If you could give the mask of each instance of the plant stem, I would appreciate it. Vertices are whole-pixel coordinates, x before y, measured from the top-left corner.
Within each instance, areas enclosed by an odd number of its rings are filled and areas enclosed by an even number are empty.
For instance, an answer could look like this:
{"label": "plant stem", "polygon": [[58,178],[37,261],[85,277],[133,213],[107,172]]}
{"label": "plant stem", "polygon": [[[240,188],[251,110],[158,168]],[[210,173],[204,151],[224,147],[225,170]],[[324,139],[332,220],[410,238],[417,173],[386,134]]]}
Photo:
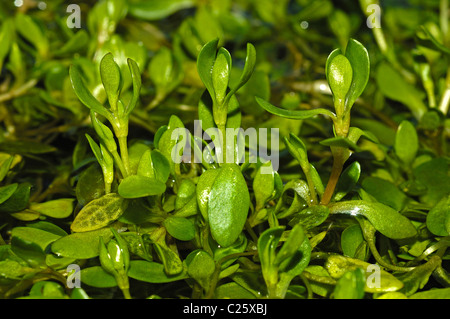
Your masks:
{"label": "plant stem", "polygon": [[346,160],[346,156],[344,154],[346,150],[341,147],[330,147],[333,155],[333,164],[331,174],[328,182],[320,202],[321,205],[327,205],[330,201],[334,192],[336,186],[343,169],[344,164]]}
{"label": "plant stem", "polygon": [[447,113],[449,108],[450,102],[450,66],[447,71],[446,83],[446,87],[441,99],[439,106],[439,110],[444,114],[444,117]]}
{"label": "plant stem", "polygon": [[129,175],[130,173],[129,160],[128,153],[127,140],[127,136],[120,136],[118,138],[120,150],[121,159],[123,164],[126,175],[125,177]]}
{"label": "plant stem", "polygon": [[114,160],[115,163],[119,169],[121,173],[123,178],[127,177],[128,175],[128,174],[122,161],[122,160],[119,155],[117,151],[113,152],[112,153]]}

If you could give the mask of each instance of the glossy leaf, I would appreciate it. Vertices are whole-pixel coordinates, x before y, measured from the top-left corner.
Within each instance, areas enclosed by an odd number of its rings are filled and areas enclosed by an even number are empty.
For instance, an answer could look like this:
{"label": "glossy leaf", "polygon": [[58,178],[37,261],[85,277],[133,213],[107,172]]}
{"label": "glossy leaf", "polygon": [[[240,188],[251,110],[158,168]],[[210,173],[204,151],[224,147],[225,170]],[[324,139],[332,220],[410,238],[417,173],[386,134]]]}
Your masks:
{"label": "glossy leaf", "polygon": [[407,196],[395,186],[395,185],[388,181],[377,177],[368,177],[363,180],[362,185],[363,189],[375,198],[379,202],[388,206],[389,206],[398,211],[402,210],[405,205],[407,200]]}
{"label": "glossy leaf", "polygon": [[239,168],[236,164],[224,164],[221,168],[212,186],[208,202],[208,218],[212,236],[219,244],[226,247],[230,245],[236,240],[243,229],[247,216],[250,204],[250,197],[246,182]]}
{"label": "glossy leaf", "polygon": [[115,193],[104,194],[103,196],[88,203],[78,214],[71,225],[71,230],[75,232],[83,232],[95,230],[107,226],[119,218],[123,213],[129,203],[124,198]]}
{"label": "glossy leaf", "polygon": [[308,207],[302,210],[297,214],[293,218],[290,222],[290,224],[299,224],[303,226],[307,230],[315,227],[321,224],[328,218],[330,211],[326,206],[318,205],[313,205],[315,206]]}
{"label": "glossy leaf", "polygon": [[141,73],[138,64],[134,59],[128,58],[127,61],[128,67],[131,75],[131,79],[133,88],[133,92],[132,97],[129,103],[126,108],[125,112],[128,117],[138,103],[139,101],[139,96],[142,84]]}
{"label": "glossy leaf", "polygon": [[391,66],[387,63],[383,62],[377,67],[376,74],[376,81],[379,88],[384,95],[390,99],[400,102],[406,106],[413,114],[416,119],[420,119],[426,111],[427,109],[423,102],[423,94],[410,84]]}
{"label": "glossy leaf", "polygon": [[187,271],[189,275],[193,278],[205,289],[209,288],[210,281],[213,274],[215,270],[215,263],[213,259],[206,251],[202,250],[195,250],[186,257],[185,263],[187,267]]}
{"label": "glossy leaf", "polygon": [[352,81],[350,89],[347,95],[346,100],[347,107],[351,107],[359,96],[361,95],[366,87],[369,80],[370,68],[370,61],[368,52],[366,48],[358,41],[354,39],[350,39],[348,43],[345,51],[345,55],[352,67],[353,73]]}
{"label": "glossy leaf", "polygon": [[247,43],[247,51],[245,63],[244,68],[238,81],[235,87],[234,86],[231,90],[227,95],[227,100],[230,100],[231,96],[235,94],[244,84],[248,82],[252,74],[255,67],[256,61],[256,51],[254,47],[251,43]]}
{"label": "glossy leaf", "polygon": [[0,204],[1,204],[11,197],[17,189],[18,185],[17,183],[12,183],[14,184],[11,184],[0,187]]}
{"label": "glossy leaf", "polygon": [[350,258],[338,255],[334,255],[329,257],[325,263],[325,267],[331,276],[336,279],[340,279],[345,275],[347,271],[353,271],[358,268],[362,269],[365,274],[365,286],[364,290],[371,293],[384,292],[390,292],[397,291],[404,287],[404,283],[391,274],[383,269],[379,269],[379,278],[378,282],[373,283],[370,277],[374,272],[372,264],[362,261],[358,259]]}
{"label": "glossy leaf", "polygon": [[130,267],[127,273],[129,277],[140,281],[152,283],[167,283],[185,279],[187,276],[186,272],[184,271],[176,275],[167,275],[162,264],[154,262],[142,260],[130,260]]}
{"label": "glossy leaf", "polygon": [[402,121],[399,126],[397,132],[395,140],[394,149],[396,154],[405,165],[411,165],[416,156],[419,147],[418,136],[415,127],[408,121]]}
{"label": "glossy leaf", "polygon": [[80,71],[79,66],[75,65],[72,65],[69,72],[72,85],[76,95],[83,104],[90,109],[102,115],[107,118],[110,118],[110,114],[108,110],[96,99],[88,89],[85,84]]}
{"label": "glossy leaf", "polygon": [[215,98],[215,93],[214,86],[212,78],[211,73],[213,69],[216,58],[216,53],[218,45],[219,39],[214,39],[205,44],[201,50],[198,56],[197,61],[197,68],[200,78],[204,84],[209,93],[211,97]]}
{"label": "glossy leaf", "polygon": [[4,212],[11,213],[18,212],[25,209],[28,206],[30,197],[31,189],[31,184],[27,183],[20,183],[17,187],[13,194],[6,200],[0,205],[0,212]]}
{"label": "glossy leaf", "polygon": [[331,89],[336,99],[344,101],[349,91],[352,84],[353,72],[352,66],[350,62],[344,55],[340,54],[333,57],[333,59],[329,62],[326,76]]}
{"label": "glossy leaf", "polygon": [[200,177],[197,184],[196,191],[197,197],[197,201],[201,214],[206,221],[208,218],[208,204],[212,188],[213,185],[220,171],[219,169],[209,169],[204,171]]}
{"label": "glossy leaf", "polygon": [[162,194],[166,189],[166,185],[158,179],[139,175],[131,175],[122,180],[123,181],[119,184],[118,191],[119,195],[124,198],[137,198],[150,196]]}
{"label": "glossy leaf", "polygon": [[[263,208],[267,201],[272,197],[275,190],[275,180],[274,173],[271,162],[266,163],[261,165],[256,174],[253,181],[253,190],[255,195],[256,205],[256,210]],[[271,173],[269,173],[263,170],[267,170]]]}
{"label": "glossy leaf", "polygon": [[356,216],[361,215],[367,218],[375,228],[388,238],[397,239],[409,238],[415,236],[417,233],[416,229],[409,219],[399,213],[390,207],[380,203],[360,200],[353,200],[349,201],[340,202],[329,205],[330,210],[330,214],[342,213],[352,216]]}
{"label": "glossy leaf", "polygon": [[428,213],[426,219],[426,223],[427,227],[434,235],[441,236],[448,236],[450,233],[450,196],[444,196]]}
{"label": "glossy leaf", "polygon": [[61,237],[61,236],[37,228],[29,227],[15,227],[12,232],[11,243],[11,247],[12,251],[30,264],[36,266],[45,262],[45,255],[47,247],[52,243]]}
{"label": "glossy leaf", "polygon": [[335,201],[339,201],[353,189],[357,183],[359,179],[361,172],[361,167],[359,162],[353,162],[343,171],[337,183],[335,193],[333,197]]}
{"label": "glossy leaf", "polygon": [[228,86],[229,78],[231,70],[231,57],[229,52],[224,48],[220,48],[218,51],[211,74],[213,86],[215,94],[215,98],[217,102],[221,105],[225,98],[226,93]]}
{"label": "glossy leaf", "polygon": [[61,198],[63,199],[58,199],[40,203],[31,204],[29,208],[34,211],[38,212],[43,215],[55,218],[65,218],[71,215],[73,211],[74,207],[74,199],[70,198]]}
{"label": "glossy leaf", "polygon": [[326,109],[320,108],[309,110],[292,110],[284,109],[277,107],[262,99],[256,96],[255,98],[258,104],[264,109],[270,113],[285,118],[302,120],[310,118],[316,116],[320,114],[328,116],[331,118],[335,118],[335,114],[330,111]]}
{"label": "glossy leaf", "polygon": [[58,256],[68,257],[72,258],[81,259],[87,259],[97,257],[99,254],[99,238],[102,237],[105,243],[114,236],[109,227],[105,227],[97,230],[90,231],[77,233],[73,233],[66,236],[60,238],[51,244],[51,251]]}
{"label": "glossy leaf", "polygon": [[195,228],[194,223],[190,220],[186,218],[178,217],[169,217],[164,220],[163,224],[170,235],[179,240],[188,241],[194,239],[195,235]]}
{"label": "glossy leaf", "polygon": [[333,293],[334,299],[361,299],[364,297],[365,277],[364,271],[360,268],[356,268],[356,269],[348,271],[339,279]]}
{"label": "glossy leaf", "polygon": [[83,283],[89,286],[100,288],[109,288],[117,286],[117,282],[114,276],[107,272],[100,266],[93,266],[91,267],[83,268],[80,272],[80,278]]}
{"label": "glossy leaf", "polygon": [[361,256],[365,258],[365,253],[364,248],[366,247],[362,231],[360,226],[356,224],[349,226],[342,232],[341,237],[341,247],[344,255],[348,257],[362,259]]}
{"label": "glossy leaf", "polygon": [[107,53],[102,59],[100,63],[100,74],[102,81],[104,87],[110,104],[111,109],[114,110],[117,108],[117,103],[123,84],[119,67],[115,61],[113,56],[111,53]]}

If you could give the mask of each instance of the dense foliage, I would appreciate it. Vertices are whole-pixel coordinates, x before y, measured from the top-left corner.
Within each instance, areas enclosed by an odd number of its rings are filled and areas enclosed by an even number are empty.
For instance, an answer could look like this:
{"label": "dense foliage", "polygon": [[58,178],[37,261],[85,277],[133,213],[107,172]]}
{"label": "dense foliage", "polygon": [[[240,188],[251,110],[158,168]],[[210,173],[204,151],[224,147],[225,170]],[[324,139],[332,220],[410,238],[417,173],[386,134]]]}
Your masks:
{"label": "dense foliage", "polygon": [[[450,55],[449,4],[447,0],[418,1],[244,0],[152,0],[54,1],[1,1],[0,5],[0,298],[341,298],[363,299],[450,298],[449,258],[450,234],[450,181],[448,152],[450,88]],[[227,135],[240,130],[244,135]]]}

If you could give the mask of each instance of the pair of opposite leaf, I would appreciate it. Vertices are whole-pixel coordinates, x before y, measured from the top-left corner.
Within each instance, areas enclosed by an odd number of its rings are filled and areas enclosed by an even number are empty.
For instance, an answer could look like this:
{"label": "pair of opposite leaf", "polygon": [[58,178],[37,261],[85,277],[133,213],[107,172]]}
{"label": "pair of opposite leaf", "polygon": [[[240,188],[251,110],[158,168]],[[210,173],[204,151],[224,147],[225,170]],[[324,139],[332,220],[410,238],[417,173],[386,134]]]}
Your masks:
{"label": "pair of opposite leaf", "polygon": [[358,97],[362,94],[369,80],[370,66],[370,62],[368,53],[366,49],[361,43],[354,39],[350,39],[344,54],[341,49],[335,49],[328,57],[326,64],[326,76],[331,90],[333,94],[336,113],[324,108],[320,108],[309,110],[290,110],[279,108],[260,98],[256,97],[258,104],[267,111],[278,116],[293,119],[303,120],[320,114],[328,116],[336,123],[336,120],[347,115]]}
{"label": "pair of opposite leaf", "polygon": [[132,77],[133,91],[133,96],[126,107],[120,98],[120,94],[123,87],[123,83],[120,68],[114,60],[112,53],[108,53],[102,59],[100,63],[100,75],[108,100],[110,107],[109,109],[96,99],[88,89],[85,84],[79,67],[76,65],[71,66],[70,71],[70,77],[75,93],[82,103],[91,110],[105,117],[112,125],[117,137],[122,136],[125,132],[124,121],[127,120],[130,114],[137,104],[142,83],[140,70],[136,62],[131,59],[126,60]]}

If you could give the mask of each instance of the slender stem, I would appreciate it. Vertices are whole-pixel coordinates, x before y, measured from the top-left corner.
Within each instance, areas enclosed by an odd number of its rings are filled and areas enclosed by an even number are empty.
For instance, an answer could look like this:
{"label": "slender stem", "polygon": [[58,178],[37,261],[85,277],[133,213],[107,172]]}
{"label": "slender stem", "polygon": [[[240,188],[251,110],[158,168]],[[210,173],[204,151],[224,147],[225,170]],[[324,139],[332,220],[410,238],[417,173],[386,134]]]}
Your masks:
{"label": "slender stem", "polygon": [[128,175],[127,170],[126,170],[122,160],[119,155],[117,151],[113,152],[112,153],[114,160],[115,163],[119,169],[121,173],[123,178],[127,177]]}
{"label": "slender stem", "polygon": [[122,136],[118,138],[120,150],[121,159],[127,176],[130,174],[129,160],[128,153],[127,140],[127,136]]}
{"label": "slender stem", "polygon": [[225,163],[226,161],[226,155],[227,151],[226,144],[226,128],[225,124],[218,124],[219,135],[218,140],[219,138],[218,144],[221,150],[221,158],[222,159],[218,158],[219,163]]}
{"label": "slender stem", "polygon": [[448,0],[441,0],[440,3],[440,25],[442,33],[444,36],[444,43],[446,44],[449,40],[449,4]]}
{"label": "slender stem", "polygon": [[10,91],[6,93],[0,95],[0,102],[2,102],[10,100],[20,96],[24,94],[30,89],[34,87],[37,83],[38,82],[36,79],[32,79],[21,86]]}
{"label": "slender stem", "polygon": [[415,269],[415,267],[402,267],[394,265],[391,264],[385,261],[379,253],[373,240],[367,240],[367,237],[366,239],[367,241],[371,252],[377,262],[383,267],[392,270],[392,271],[407,272],[411,271]]}
{"label": "slender stem", "polygon": [[450,66],[447,71],[446,83],[446,87],[440,102],[439,106],[439,110],[445,115],[447,114],[449,108],[450,102]]}
{"label": "slender stem", "polygon": [[338,181],[343,169],[344,164],[346,160],[344,153],[345,149],[341,147],[331,147],[333,155],[333,164],[331,174],[328,182],[320,202],[321,205],[326,205],[330,202]]}

